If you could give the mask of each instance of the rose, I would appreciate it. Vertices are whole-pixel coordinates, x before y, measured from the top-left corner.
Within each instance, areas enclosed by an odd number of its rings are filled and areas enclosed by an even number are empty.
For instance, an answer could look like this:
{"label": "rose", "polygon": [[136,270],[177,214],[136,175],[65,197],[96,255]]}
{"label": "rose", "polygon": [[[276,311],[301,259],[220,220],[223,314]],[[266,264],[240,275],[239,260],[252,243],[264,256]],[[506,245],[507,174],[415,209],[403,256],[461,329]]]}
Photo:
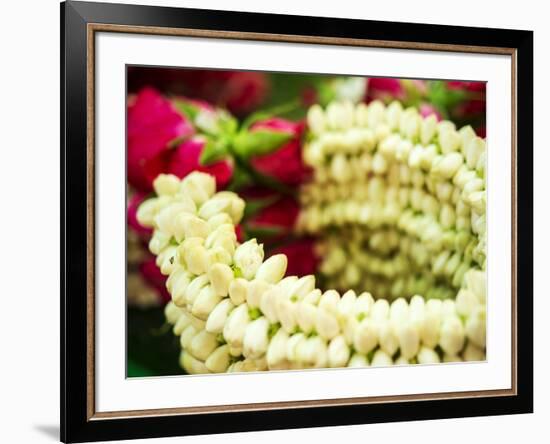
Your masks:
{"label": "rose", "polygon": [[296,185],[302,183],[310,176],[311,172],[310,168],[305,165],[302,160],[301,145],[301,139],[304,129],[304,123],[296,123],[279,118],[273,118],[255,123],[252,127],[251,131],[265,130],[286,133],[292,135],[292,138],[281,146],[268,154],[253,156],[250,160],[253,167],[261,173],[272,178],[289,185]]}
{"label": "rose", "polygon": [[367,90],[367,101],[369,102],[375,100],[389,101],[393,99],[402,100],[405,98],[406,94],[405,90],[399,79],[391,78],[369,78]]}
{"label": "rose", "polygon": [[170,155],[168,147],[170,143],[179,138],[186,137],[193,133],[193,127],[182,115],[178,113],[171,103],[160,95],[157,91],[151,88],[143,88],[128,107],[127,141],[128,183],[140,191],[148,192],[152,190],[152,182],[157,175],[165,171]]}
{"label": "rose", "polygon": [[182,178],[194,171],[200,171],[210,174],[216,178],[216,185],[218,189],[224,188],[230,182],[233,172],[233,166],[231,162],[227,160],[221,160],[208,165],[201,165],[199,160],[206,143],[205,139],[198,136],[185,141],[175,148],[169,161],[166,171],[179,177]]}
{"label": "rose", "polygon": [[419,108],[419,112],[422,117],[425,118],[431,115],[433,115],[436,117],[437,121],[441,121],[442,117],[440,113],[437,109],[436,107],[431,104],[427,103],[422,103]]}

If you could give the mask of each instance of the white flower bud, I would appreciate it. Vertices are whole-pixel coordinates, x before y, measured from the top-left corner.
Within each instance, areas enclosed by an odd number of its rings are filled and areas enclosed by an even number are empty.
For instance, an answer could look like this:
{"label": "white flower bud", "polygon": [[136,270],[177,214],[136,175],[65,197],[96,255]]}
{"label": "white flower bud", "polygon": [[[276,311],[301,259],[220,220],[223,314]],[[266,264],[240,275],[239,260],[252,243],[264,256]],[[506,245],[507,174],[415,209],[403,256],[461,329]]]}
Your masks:
{"label": "white flower bud", "polygon": [[175,336],[180,336],[187,327],[191,325],[191,321],[189,317],[185,315],[183,315],[179,317],[175,323],[173,328],[173,332]]}
{"label": "white flower bud", "polygon": [[376,327],[377,325],[378,340],[381,349],[385,352],[390,356],[393,356],[399,347],[399,342],[394,330],[391,326],[390,322],[386,319],[377,322]]}
{"label": "white flower bud", "polygon": [[298,361],[297,350],[298,346],[301,342],[306,340],[305,335],[301,333],[297,333],[289,337],[286,343],[286,357],[289,361],[294,362]]}
{"label": "white flower bud", "polygon": [[229,291],[229,287],[234,278],[234,274],[232,269],[228,265],[221,263],[216,263],[210,267],[207,274],[209,279],[216,294],[223,297],[227,296]]}
{"label": "white flower bud", "polygon": [[243,341],[243,353],[245,357],[252,359],[258,359],[266,353],[269,343],[268,333],[269,329],[269,322],[265,317],[261,317],[249,323],[246,329]]}
{"label": "white flower bud", "polygon": [[462,288],[458,292],[456,296],[456,310],[458,314],[462,316],[467,317],[473,312],[480,303],[479,301],[473,292],[467,289]]}
{"label": "white flower bud", "polygon": [[360,354],[358,353],[354,353],[354,354],[350,359],[348,363],[348,367],[353,368],[365,367],[369,366],[369,363],[365,355]]}
{"label": "white flower bud", "polygon": [[180,187],[181,192],[191,198],[197,205],[201,205],[214,194],[216,187],[215,178],[208,174],[195,171],[187,175],[182,181]]}
{"label": "white flower bud", "polygon": [[481,270],[471,269],[464,276],[466,287],[475,294],[478,300],[481,304],[485,304],[486,298],[486,272]]}
{"label": "white flower bud", "polygon": [[461,154],[457,152],[451,152],[440,157],[434,160],[431,170],[432,175],[445,179],[449,179],[453,177],[463,163],[463,158]]}
{"label": "white flower bud", "polygon": [[230,313],[223,330],[223,335],[228,344],[234,347],[239,347],[243,345],[243,340],[247,325],[250,323],[249,308],[245,302],[237,307]]}
{"label": "white flower bud", "polygon": [[458,355],[453,355],[445,354],[443,358],[443,362],[445,363],[462,362],[462,358]]}
{"label": "white flower bud", "polygon": [[168,323],[173,324],[175,324],[182,315],[183,311],[172,302],[168,302],[165,307],[164,312],[166,318]]}
{"label": "white flower bud", "polygon": [[268,367],[271,369],[276,369],[286,364],[287,359],[286,356],[287,344],[289,337],[287,333],[283,329],[279,329],[275,335],[272,338],[269,344],[266,356],[267,360]]}
{"label": "white flower bud", "polygon": [[485,213],[486,209],[486,191],[477,191],[469,194],[465,200],[471,207],[480,213]]}
{"label": "white flower bud", "polygon": [[205,364],[206,368],[213,373],[221,373],[226,372],[230,364],[229,346],[226,344],[219,347],[206,359]]}
{"label": "white flower bud", "polygon": [[230,344],[228,344],[229,348],[229,352],[231,356],[236,357],[240,357],[242,354],[242,347],[237,347],[233,346]]}
{"label": "white flower bud", "polygon": [[212,234],[212,233],[216,231],[216,229],[223,225],[230,225],[232,224],[232,220],[229,214],[225,213],[221,213],[213,216],[208,219],[207,222],[208,228],[210,233],[209,238]]}
{"label": "white flower bud", "polygon": [[327,352],[328,352],[328,364],[330,368],[345,367],[349,361],[350,355],[350,350],[343,336],[341,335],[335,337],[330,341]]}
{"label": "white flower bud", "polygon": [[445,353],[452,355],[456,354],[463,348],[465,336],[464,331],[464,327],[459,318],[456,316],[448,316],[443,319],[441,326],[439,344]]}
{"label": "white flower bud", "polygon": [[380,366],[391,366],[393,363],[392,358],[386,353],[382,350],[379,349],[374,353],[373,358],[371,364],[371,366],[375,367]]}
{"label": "white flower bud", "polygon": [[246,300],[250,308],[260,308],[261,300],[265,294],[273,285],[259,279],[255,279],[249,282]]}
{"label": "white flower bud", "polygon": [[180,355],[180,364],[185,371],[189,374],[205,374],[210,372],[203,362],[197,359],[191,354],[183,350]]}
{"label": "white flower bud", "polygon": [[460,147],[461,140],[459,135],[454,129],[446,131],[442,131],[439,136],[439,142],[443,155],[454,151],[458,151]]}
{"label": "white flower bud", "polygon": [[324,308],[318,308],[317,312],[317,316],[315,326],[317,332],[323,339],[330,340],[336,336],[337,336],[340,331],[338,320],[334,314],[328,311]]}
{"label": "white flower bud", "polygon": [[[186,295],[186,290],[191,281],[193,276],[185,270],[181,269],[184,270],[172,279],[170,287],[168,289],[171,294],[173,303],[179,307],[183,307],[187,304]],[[174,276],[173,272],[169,279],[169,280]],[[167,285],[168,287],[168,280]]]}
{"label": "white flower bud", "polygon": [[204,275],[197,276],[197,277],[191,281],[185,290],[185,299],[188,305],[193,305],[193,304],[202,288],[206,286],[209,282],[208,277],[205,273]]}
{"label": "white flower bud", "polygon": [[355,317],[361,320],[362,319],[369,315],[372,308],[375,303],[373,298],[371,294],[367,292],[363,292],[356,299],[353,313]]}
{"label": "white flower bud", "polygon": [[355,333],[353,343],[356,350],[361,353],[366,354],[373,350],[377,346],[378,342],[378,337],[377,324],[373,320],[369,319],[363,319],[359,324]]}
{"label": "white flower bud", "polygon": [[349,128],[352,126],[354,118],[354,108],[351,102],[331,102],[328,106],[326,110],[326,118],[328,124],[331,129],[336,130],[344,130]]}
{"label": "white flower bud", "polygon": [[221,300],[221,296],[217,295],[214,289],[211,285],[206,285],[208,286],[203,287],[197,296],[193,303],[191,313],[195,316],[202,320],[206,320],[212,311]]}
{"label": "white flower bud", "polygon": [[208,253],[205,247],[204,248],[202,238],[193,237],[187,239],[180,245],[179,249],[181,258],[183,252],[183,260],[185,263],[186,267],[192,274],[199,275],[204,273],[208,270],[209,264]]}
{"label": "white flower bud", "polygon": [[235,306],[239,305],[246,301],[247,294],[248,290],[249,281],[245,279],[241,278],[236,278],[230,282],[228,289],[230,299]]}
{"label": "white flower bud", "polygon": [[420,335],[418,330],[414,324],[407,320],[403,325],[399,325],[396,329],[396,333],[399,343],[400,350],[400,354],[407,359],[411,359],[417,355],[419,349],[420,343]]}
{"label": "white flower bud", "polygon": [[471,342],[477,346],[481,348],[485,348],[486,342],[486,312],[485,307],[477,306],[473,311],[467,319],[465,329],[466,335]]}
{"label": "white flower bud", "polygon": [[196,237],[205,239],[209,234],[209,228],[206,221],[188,213],[180,213],[175,217],[173,234],[177,242],[180,242],[187,238]]}
{"label": "white flower bud", "polygon": [[483,361],[486,359],[484,350],[481,349],[476,346],[472,343],[468,343],[462,355],[464,361]]}
{"label": "white flower bud", "polygon": [[290,334],[294,331],[297,323],[296,318],[296,305],[290,301],[290,300],[286,295],[282,294],[278,294],[275,300],[275,312],[277,318],[281,324],[282,328]]}
{"label": "white flower bud", "polygon": [[477,163],[480,157],[485,151],[485,141],[479,137],[475,137],[470,140],[465,148],[466,154],[466,161],[469,168],[472,169],[476,168]]}
{"label": "white flower bud", "polygon": [[205,327],[207,331],[211,333],[218,334],[222,333],[226,322],[230,312],[233,310],[234,306],[230,299],[224,299],[216,305],[216,306],[209,315]]}
{"label": "white flower bud", "polygon": [[227,199],[231,202],[231,206],[227,211],[230,215],[232,219],[233,224],[238,224],[241,220],[244,213],[245,203],[243,199],[239,197],[236,193],[229,191],[222,191],[215,194],[214,199]]}
{"label": "white flower bud", "polygon": [[229,212],[232,204],[231,200],[222,198],[215,199],[210,199],[205,202],[199,209],[198,216],[203,219],[207,220],[221,213]]}
{"label": "white flower bud", "polygon": [[253,279],[262,264],[264,256],[263,244],[258,245],[256,239],[252,239],[240,245],[235,251],[234,258],[235,265],[239,268],[244,278],[249,280]]}
{"label": "white flower bud", "polygon": [[337,310],[338,316],[341,322],[346,322],[347,318],[353,316],[355,308],[357,298],[356,294],[353,290],[349,290],[345,293],[344,293],[337,304]]}
{"label": "white flower bud", "polygon": [[370,318],[376,321],[379,320],[388,319],[390,311],[390,307],[388,301],[384,299],[378,299],[373,305],[371,309]]}
{"label": "white flower bud", "polygon": [[180,181],[178,177],[174,175],[170,174],[159,174],[153,182],[153,187],[156,194],[160,196],[160,195],[173,196],[179,191]]}
{"label": "white flower bud", "polygon": [[317,307],[307,302],[303,301],[298,304],[296,308],[296,319],[297,323],[300,328],[305,334],[309,334],[314,330],[317,316]]}
{"label": "white flower bud", "polygon": [[431,114],[431,115],[425,118],[421,121],[420,130],[420,140],[423,145],[427,145],[431,142],[434,137],[436,133],[437,127],[437,119],[435,115]]}
{"label": "white flower bud", "polygon": [[401,366],[405,365],[409,365],[411,364],[410,360],[402,356],[400,356],[394,361],[394,365]]}
{"label": "white flower bud", "polygon": [[325,131],[327,124],[326,120],[325,115],[321,107],[317,104],[316,104],[309,108],[307,115],[307,119],[308,127],[312,133],[316,135],[320,135]]}
{"label": "white flower bud", "polygon": [[187,349],[190,345],[191,342],[194,337],[199,331],[199,330],[192,325],[188,325],[188,326],[184,328],[180,335],[180,344],[183,349]]}
{"label": "white flower bud", "polygon": [[264,262],[260,266],[256,273],[256,278],[260,279],[272,284],[275,284],[280,281],[283,277],[286,271],[288,261],[286,255],[282,254],[277,254],[270,257]]}
{"label": "white flower bud", "polygon": [[204,330],[199,332],[194,336],[189,345],[189,352],[198,359],[204,362],[212,352],[217,348],[218,344],[215,335]]}
{"label": "white flower bud", "polygon": [[418,352],[418,354],[417,359],[419,364],[433,364],[441,362],[439,356],[433,349],[422,346]]}
{"label": "white flower bud", "polygon": [[144,201],[140,204],[137,210],[136,215],[139,224],[145,227],[153,227],[155,218],[159,209],[159,199],[153,198]]}
{"label": "white flower bud", "polygon": [[378,152],[376,152],[373,158],[372,167],[374,173],[377,174],[381,175],[386,173],[388,169],[388,163],[386,159],[383,155]]}
{"label": "white flower bud", "polygon": [[223,264],[228,266],[232,264],[233,260],[229,252],[225,249],[219,246],[215,246],[207,251],[207,263],[211,266],[218,264]]}
{"label": "white flower bud", "polygon": [[439,342],[439,335],[441,323],[441,318],[442,304],[440,300],[431,299],[426,302],[425,319],[423,326],[420,329],[421,338],[424,345],[425,345],[429,348],[434,348]]}

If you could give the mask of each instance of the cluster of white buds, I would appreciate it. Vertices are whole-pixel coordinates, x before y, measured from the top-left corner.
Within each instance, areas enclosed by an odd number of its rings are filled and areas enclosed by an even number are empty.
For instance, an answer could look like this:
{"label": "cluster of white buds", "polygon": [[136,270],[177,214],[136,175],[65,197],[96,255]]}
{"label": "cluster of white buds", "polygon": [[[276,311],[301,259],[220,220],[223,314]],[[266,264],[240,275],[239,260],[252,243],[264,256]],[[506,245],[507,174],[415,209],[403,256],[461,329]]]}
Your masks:
{"label": "cluster of white buds", "polygon": [[254,239],[241,244],[237,241],[234,228],[243,215],[244,203],[234,192],[215,192],[215,180],[208,174],[193,172],[181,181],[174,176],[162,175],[156,179],[154,185],[157,196],[144,202],[138,210],[138,219],[142,225],[155,229],[150,246],[163,273],[168,275],[167,288],[173,298],[165,310],[167,321],[172,324],[174,334],[179,336],[182,349],[180,363],[188,373],[261,371],[266,370],[424,363],[470,359],[484,359],[485,336],[485,272],[470,270],[464,280],[465,284],[457,301],[427,301],[419,295],[407,302],[402,297],[390,304],[384,299],[375,301],[369,292],[357,295],[352,289],[342,294],[334,290],[322,291],[316,287],[314,276],[285,276],[287,259],[283,253],[264,259],[263,247]]}
{"label": "cluster of white buds", "polygon": [[[304,161],[314,169],[313,180],[301,187],[300,196],[302,208],[297,225],[299,231],[320,236],[324,261],[321,268],[329,284],[341,288],[371,289],[378,288],[377,297],[411,296],[421,290],[428,297],[453,297],[462,285],[465,272],[471,268],[485,269],[486,255],[486,204],[485,175],[486,155],[485,142],[468,126],[457,131],[454,124],[448,121],[437,122],[434,115],[423,118],[415,108],[404,109],[398,101],[386,106],[377,100],[368,105],[334,101],[324,110],[316,104],[308,112],[309,141],[304,146]],[[360,236],[349,236],[357,226]],[[426,284],[431,288],[430,293],[424,290]],[[435,278],[441,285],[432,285]]]}

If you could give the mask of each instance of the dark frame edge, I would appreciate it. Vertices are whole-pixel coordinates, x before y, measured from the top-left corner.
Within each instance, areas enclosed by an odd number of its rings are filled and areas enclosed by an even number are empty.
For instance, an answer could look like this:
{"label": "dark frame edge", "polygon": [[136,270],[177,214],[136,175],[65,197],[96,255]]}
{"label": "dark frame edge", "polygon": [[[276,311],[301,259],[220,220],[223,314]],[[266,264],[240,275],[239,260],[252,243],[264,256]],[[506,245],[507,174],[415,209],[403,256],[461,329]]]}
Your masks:
{"label": "dark frame edge", "polygon": [[[86,14],[92,9],[111,5],[83,3],[70,1],[61,5],[61,267],[61,441],[74,442],[251,431],[390,422],[412,420],[439,419],[457,417],[449,408],[449,401],[416,401],[408,404],[426,403],[416,411],[410,404],[406,412],[399,412],[399,404],[293,409],[259,412],[222,413],[218,414],[96,420],[87,416],[85,381],[86,356],[82,352],[86,344],[85,338],[68,336],[68,332],[79,331],[86,322],[86,302],[66,298],[70,294],[86,293],[86,274],[81,272],[86,263],[82,239],[86,239],[86,202],[76,202],[86,191],[86,164],[79,149],[86,146],[86,116],[78,113],[86,111],[86,63],[77,58],[86,54],[86,24],[98,21],[96,16]],[[522,215],[522,223],[518,225],[518,249],[517,276],[518,288],[527,296],[532,296],[533,234],[533,183],[526,178],[532,178],[533,166],[533,84],[533,35],[532,31],[484,30],[483,34],[507,35],[502,46],[509,46],[512,40],[517,51],[517,139],[518,143],[517,164],[517,175],[524,179],[517,183],[518,206],[517,213]],[[451,401],[462,417],[527,413],[533,412],[533,302],[531,297],[520,297],[518,301],[518,380],[516,396],[477,399],[476,407],[469,406],[468,399]],[[228,13],[217,11],[217,18],[227,15],[232,17],[231,24],[235,24],[235,17],[255,16],[249,13]],[[145,6],[116,5],[124,10],[145,12]],[[290,16],[295,20],[315,20],[314,18]],[[324,18],[318,22],[326,22],[332,19]],[[127,21],[133,18],[131,12]]]}

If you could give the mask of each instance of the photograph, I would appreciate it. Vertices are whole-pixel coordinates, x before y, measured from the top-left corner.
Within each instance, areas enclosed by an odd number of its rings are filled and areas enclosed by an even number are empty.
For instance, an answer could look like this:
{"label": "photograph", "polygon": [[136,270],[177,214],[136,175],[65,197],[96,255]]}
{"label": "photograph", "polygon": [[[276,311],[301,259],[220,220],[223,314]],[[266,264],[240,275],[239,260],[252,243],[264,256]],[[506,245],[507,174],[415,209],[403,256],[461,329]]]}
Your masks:
{"label": "photograph", "polygon": [[456,365],[486,360],[487,270],[486,186],[487,143],[486,124],[486,82],[451,79],[402,78],[332,74],[226,70],[165,66],[126,65],[126,377],[133,377],[419,365]]}

